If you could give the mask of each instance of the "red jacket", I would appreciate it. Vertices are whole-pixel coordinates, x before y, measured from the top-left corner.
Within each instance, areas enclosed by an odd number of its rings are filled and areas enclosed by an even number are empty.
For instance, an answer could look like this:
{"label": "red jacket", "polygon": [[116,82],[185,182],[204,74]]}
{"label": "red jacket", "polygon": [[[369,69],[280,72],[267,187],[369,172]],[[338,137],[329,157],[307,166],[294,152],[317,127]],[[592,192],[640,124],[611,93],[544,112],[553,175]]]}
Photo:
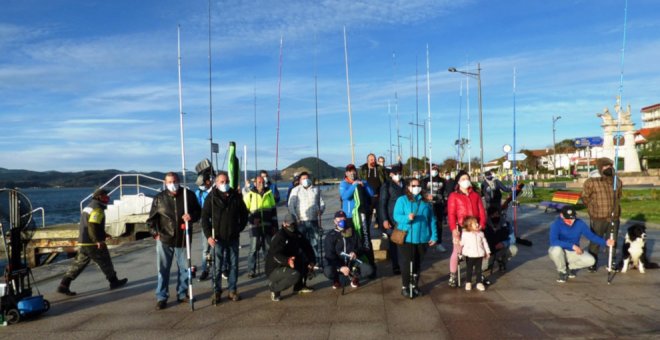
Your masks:
{"label": "red jacket", "polygon": [[452,192],[448,198],[447,217],[450,230],[455,230],[457,225],[462,225],[465,218],[471,216],[476,217],[482,230],[485,228],[486,222],[486,214],[480,195],[471,188],[469,188],[467,195],[459,190]]}

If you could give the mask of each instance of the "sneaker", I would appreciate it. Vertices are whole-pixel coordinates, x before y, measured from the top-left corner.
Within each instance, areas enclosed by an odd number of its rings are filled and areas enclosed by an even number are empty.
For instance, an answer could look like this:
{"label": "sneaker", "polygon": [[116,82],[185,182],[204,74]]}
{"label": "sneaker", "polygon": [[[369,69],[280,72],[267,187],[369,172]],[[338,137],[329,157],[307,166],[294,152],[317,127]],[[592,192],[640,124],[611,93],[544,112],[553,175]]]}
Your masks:
{"label": "sneaker", "polygon": [[273,301],[277,302],[281,300],[280,293],[281,292],[271,292],[271,301]]}
{"label": "sneaker", "polygon": [[248,273],[247,277],[250,279],[256,278],[257,274],[255,272],[251,272],[249,273]]}
{"label": "sneaker", "polygon": [[241,300],[240,295],[235,291],[230,291],[228,295],[228,298],[233,301],[236,302]]}
{"label": "sneaker", "polygon": [[492,283],[488,278],[483,275],[481,277],[481,281],[484,285],[488,286],[492,284]]}
{"label": "sneaker", "polygon": [[360,287],[359,279],[357,278],[353,278],[351,281],[351,287],[354,288]]}
{"label": "sneaker", "polygon": [[125,279],[111,281],[109,285],[111,290],[124,286],[127,282],[128,280],[127,278],[123,278]]}
{"label": "sneaker", "polygon": [[476,289],[479,291],[485,291],[486,288],[485,287],[483,283],[477,283],[476,285]]}
{"label": "sneaker", "polygon": [[341,288],[341,284],[339,280],[337,279],[338,280],[334,280],[332,287],[332,289],[337,289]]}
{"label": "sneaker", "polygon": [[165,309],[167,305],[167,301],[165,300],[159,300],[161,301],[157,301],[157,303],[155,307],[156,310],[160,310]]}
{"label": "sneaker", "polygon": [[595,273],[597,270],[597,266],[596,264],[592,265],[594,266],[588,267],[588,271],[591,273]]}
{"label": "sneaker", "polygon": [[58,293],[63,294],[67,296],[75,296],[76,294],[76,292],[71,291],[69,287],[68,286],[60,285],[59,285],[57,289],[57,291]]}
{"label": "sneaker", "polygon": [[212,296],[212,304],[216,305],[217,304],[221,303],[221,300],[222,292],[220,291],[216,292],[214,292]]}
{"label": "sneaker", "polygon": [[209,274],[208,270],[204,270],[206,271],[202,271],[198,279],[199,282],[204,281],[209,279]]}
{"label": "sneaker", "polygon": [[443,244],[437,244],[436,246],[436,250],[439,252],[444,253],[448,250],[443,246],[441,245]]}
{"label": "sneaker", "polygon": [[413,287],[412,291],[411,292],[412,297],[419,297],[423,295],[421,291],[416,287]]}
{"label": "sneaker", "polygon": [[[221,273],[223,279],[227,280],[228,278],[228,271],[223,271],[222,274]],[[250,277],[250,275],[247,276]]]}
{"label": "sneaker", "polygon": [[574,270],[569,270],[567,275],[568,275],[567,277],[571,279],[575,278],[576,276],[576,271]]}
{"label": "sneaker", "polygon": [[565,273],[559,272],[557,282],[562,283],[566,282],[568,277],[569,276]]}
{"label": "sneaker", "polygon": [[314,292],[314,289],[310,287],[306,286],[303,286],[301,289],[293,291],[295,292],[293,293],[302,294],[310,293]]}
{"label": "sneaker", "polygon": [[466,291],[470,291],[472,288],[472,284],[469,282],[468,281],[465,285],[465,289]]}

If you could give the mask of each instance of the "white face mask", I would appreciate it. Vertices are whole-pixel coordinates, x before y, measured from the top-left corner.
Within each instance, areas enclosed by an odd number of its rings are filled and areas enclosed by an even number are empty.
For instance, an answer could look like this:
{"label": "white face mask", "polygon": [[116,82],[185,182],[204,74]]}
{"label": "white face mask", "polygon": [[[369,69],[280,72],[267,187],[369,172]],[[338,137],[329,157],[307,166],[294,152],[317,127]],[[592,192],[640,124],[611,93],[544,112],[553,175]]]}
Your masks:
{"label": "white face mask", "polygon": [[431,171],[431,176],[434,177],[438,176],[438,171],[434,170]]}
{"label": "white face mask", "polygon": [[401,177],[401,175],[399,174],[394,174],[396,175],[392,175],[392,179],[393,181],[398,183],[400,181]]}
{"label": "white face mask", "polygon": [[206,186],[202,185],[203,186],[199,186],[199,190],[201,191],[205,191],[207,190]]}
{"label": "white face mask", "polygon": [[311,179],[307,178],[303,180],[302,179],[301,184],[304,185],[302,186],[306,188],[310,186],[311,186],[312,182]]}
{"label": "white face mask", "polygon": [[166,186],[167,190],[174,193],[175,192],[177,192],[179,188],[179,184],[177,183],[167,183]]}
{"label": "white face mask", "polygon": [[216,184],[216,188],[217,187],[219,191],[223,192],[227,192],[229,189],[229,184],[225,183],[221,184]]}
{"label": "white face mask", "polygon": [[263,177],[264,181],[264,187],[268,187],[269,183],[269,178],[267,177]]}
{"label": "white face mask", "polygon": [[413,195],[417,195],[421,193],[422,189],[421,187],[412,187],[411,190],[411,192]]}
{"label": "white face mask", "polygon": [[470,188],[472,184],[471,183],[469,180],[461,180],[459,183],[460,187],[464,189]]}

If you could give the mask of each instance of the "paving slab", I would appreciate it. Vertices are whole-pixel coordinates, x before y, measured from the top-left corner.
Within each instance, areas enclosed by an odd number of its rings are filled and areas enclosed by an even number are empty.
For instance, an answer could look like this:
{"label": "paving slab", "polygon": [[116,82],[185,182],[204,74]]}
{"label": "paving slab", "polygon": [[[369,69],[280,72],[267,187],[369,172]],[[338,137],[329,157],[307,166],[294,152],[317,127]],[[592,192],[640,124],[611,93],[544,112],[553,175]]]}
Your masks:
{"label": "paving slab", "polygon": [[[188,339],[507,339],[607,338],[660,339],[660,270],[648,270],[644,275],[635,270],[615,276],[611,285],[607,284],[607,274],[602,267],[595,274],[580,270],[577,277],[562,284],[556,282],[556,272],[547,256],[549,224],[557,215],[537,209],[523,207],[520,212],[519,228],[521,237],[534,242],[532,247],[519,245],[518,255],[511,260],[504,272],[487,273],[493,283],[485,292],[450,288],[447,284],[450,253],[429,250],[424,260],[420,284],[424,296],[411,300],[400,295],[401,277],[392,275],[389,261],[378,262],[378,279],[366,281],[360,288],[346,287],[345,294],[331,288],[330,282],[320,273],[308,283],[317,290],[311,294],[293,295],[290,289],[284,292],[282,302],[271,302],[264,275],[253,279],[247,279],[246,262],[249,238],[245,232],[241,236],[238,289],[242,299],[238,302],[228,301],[224,292],[223,300],[217,307],[211,304],[211,281],[192,283],[197,299],[194,312],[185,304],[178,303],[171,297],[165,310],[155,311],[155,242],[147,239],[120,246],[111,251],[118,276],[130,279],[126,287],[110,291],[106,280],[95,265],[90,265],[71,286],[80,295],[68,298],[54,292],[70,261],[64,261],[35,269],[38,287],[51,303],[51,310],[40,316],[0,329],[0,338],[23,339],[164,339],[184,337]],[[323,192],[328,208],[322,224],[330,229],[332,214],[339,208],[335,190]],[[660,251],[653,241],[660,239],[660,229],[648,229],[650,259],[659,263]],[[198,233],[193,238],[193,263],[198,265],[201,251]],[[170,293],[174,291],[175,273],[171,274]],[[443,231],[443,240],[450,240],[446,226]]]}

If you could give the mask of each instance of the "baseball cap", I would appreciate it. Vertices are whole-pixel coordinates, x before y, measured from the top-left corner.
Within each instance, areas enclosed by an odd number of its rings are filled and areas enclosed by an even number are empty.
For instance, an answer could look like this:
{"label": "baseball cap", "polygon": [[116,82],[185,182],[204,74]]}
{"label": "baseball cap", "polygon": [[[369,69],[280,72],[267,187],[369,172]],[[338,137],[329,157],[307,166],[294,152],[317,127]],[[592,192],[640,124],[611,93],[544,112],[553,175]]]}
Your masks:
{"label": "baseball cap", "polygon": [[560,215],[565,219],[576,219],[576,212],[574,207],[572,206],[564,206],[561,210]]}
{"label": "baseball cap", "polygon": [[340,210],[338,211],[334,214],[334,218],[346,218],[346,213],[345,215],[344,211]]}

